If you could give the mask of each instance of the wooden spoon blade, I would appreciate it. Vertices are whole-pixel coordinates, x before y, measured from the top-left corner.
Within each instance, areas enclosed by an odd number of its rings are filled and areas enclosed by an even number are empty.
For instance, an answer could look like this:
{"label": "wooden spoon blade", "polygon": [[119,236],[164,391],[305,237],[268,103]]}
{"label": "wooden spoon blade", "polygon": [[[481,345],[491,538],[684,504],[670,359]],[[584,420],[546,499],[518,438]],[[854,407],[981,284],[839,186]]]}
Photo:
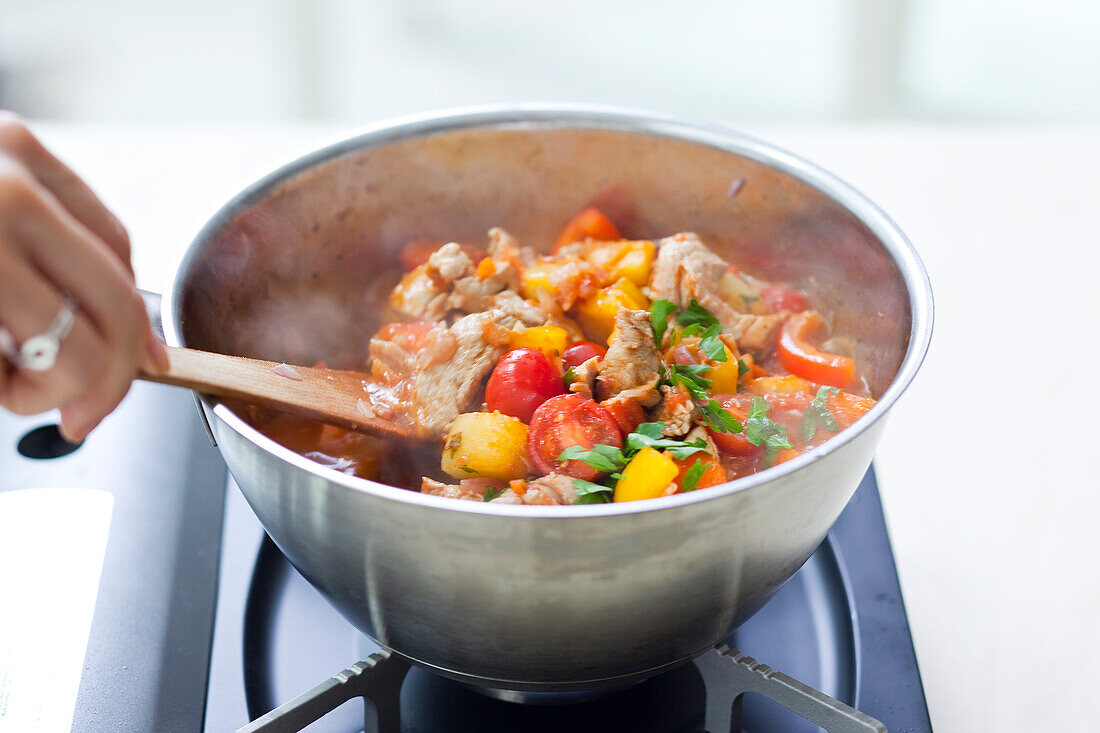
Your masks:
{"label": "wooden spoon blade", "polygon": [[183,348],[168,348],[170,367],[164,374],[138,373],[141,380],[190,388],[204,394],[237,399],[341,427],[382,436],[422,440],[431,437],[418,435],[413,426],[396,422],[387,416],[398,403],[392,393],[364,373],[286,365],[273,362]]}

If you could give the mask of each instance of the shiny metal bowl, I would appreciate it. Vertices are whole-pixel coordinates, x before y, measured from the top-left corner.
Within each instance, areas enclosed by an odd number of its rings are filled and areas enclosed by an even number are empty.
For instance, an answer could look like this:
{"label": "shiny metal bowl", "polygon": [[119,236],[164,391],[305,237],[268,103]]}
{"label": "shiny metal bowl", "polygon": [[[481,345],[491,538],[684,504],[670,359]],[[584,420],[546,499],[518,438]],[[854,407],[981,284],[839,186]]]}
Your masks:
{"label": "shiny metal bowl", "polygon": [[500,506],[424,495],[337,473],[286,449],[257,431],[224,404],[206,403],[213,431],[233,475],[267,531],[297,569],[354,625],[381,643],[438,672],[464,681],[508,690],[561,691],[618,686],[668,668],[706,649],[756,612],[811,555],[849,499],[870,461],[890,409],[914,376],[927,350],[932,326],[932,298],[928,278],[912,246],[885,213],[844,182],[791,154],[723,127],[641,112],[597,107],[526,105],[441,113],[372,127],[282,165],[235,196],[199,231],[177,272],[163,311],[169,343],[297,363],[361,364],[401,245],[413,238],[482,241],[489,226],[502,225],[526,242],[549,242],[564,220],[593,198],[617,207],[625,235],[655,237],[690,229],[749,273],[799,284],[851,342],[879,400],[871,412],[837,437],[795,460],[719,487],[629,504],[558,507]]}

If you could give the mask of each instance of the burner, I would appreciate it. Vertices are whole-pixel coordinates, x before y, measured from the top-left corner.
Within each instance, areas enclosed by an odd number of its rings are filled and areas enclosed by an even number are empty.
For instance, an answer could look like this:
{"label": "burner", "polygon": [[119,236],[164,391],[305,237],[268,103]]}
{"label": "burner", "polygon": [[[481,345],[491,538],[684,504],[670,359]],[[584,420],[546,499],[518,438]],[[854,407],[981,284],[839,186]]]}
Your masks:
{"label": "burner", "polygon": [[[217,628],[206,730],[223,730],[255,720],[240,730],[269,733],[296,731],[317,719],[309,731],[403,731],[414,733],[508,729],[534,731],[570,729],[579,733],[590,730],[718,731],[735,730],[805,732],[820,730],[859,732],[886,730],[876,719],[914,731],[930,730],[872,472],[868,475],[831,536],[765,608],[726,640],[729,646],[746,650],[791,675],[787,676],[721,645],[684,665],[619,692],[564,706],[554,693],[532,705],[495,700],[481,691],[413,666],[356,631],[297,574],[270,540],[263,536],[234,486],[229,493],[226,526],[239,526],[249,519],[262,541],[253,563],[223,557],[223,578],[232,574],[250,589],[236,612],[218,612],[218,620],[236,618],[244,653],[243,692],[234,724],[221,717],[222,695]],[[353,659],[364,659],[316,687],[317,681]],[[362,704],[341,704],[360,695],[368,700],[365,717]],[[899,701],[897,684],[913,699]],[[853,577],[858,577],[863,592],[853,593]],[[863,624],[861,613],[876,624]]]}

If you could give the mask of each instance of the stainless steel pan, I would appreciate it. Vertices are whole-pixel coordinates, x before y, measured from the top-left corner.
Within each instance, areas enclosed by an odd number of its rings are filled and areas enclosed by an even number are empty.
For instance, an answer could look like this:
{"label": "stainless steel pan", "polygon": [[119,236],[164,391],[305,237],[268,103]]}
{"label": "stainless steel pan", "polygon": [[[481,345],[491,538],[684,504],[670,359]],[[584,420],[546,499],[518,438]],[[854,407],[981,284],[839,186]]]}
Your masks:
{"label": "stainless steel pan", "polygon": [[229,468],[266,530],[298,570],[353,624],[382,644],[440,673],[468,682],[509,690],[562,691],[623,685],[675,665],[713,644],[757,611],[813,552],[849,499],[872,457],[888,412],[913,377],[928,348],[933,304],[928,279],[912,246],[886,215],[850,186],[791,154],[722,127],[639,112],[593,107],[526,105],[444,113],[372,127],[283,165],[245,189],[214,215],[193,241],[162,305],[168,343],[290,362],[362,363],[400,246],[416,237],[481,242],[489,226],[503,225],[525,242],[547,242],[570,215],[592,199],[614,210],[627,235],[653,237],[690,229],[749,272],[802,285],[850,339],[880,401],[857,425],[804,456],[743,480],[689,494],[628,504],[557,507],[498,506],[429,496],[339,474],[289,451],[256,431],[226,405],[206,403],[213,431]]}

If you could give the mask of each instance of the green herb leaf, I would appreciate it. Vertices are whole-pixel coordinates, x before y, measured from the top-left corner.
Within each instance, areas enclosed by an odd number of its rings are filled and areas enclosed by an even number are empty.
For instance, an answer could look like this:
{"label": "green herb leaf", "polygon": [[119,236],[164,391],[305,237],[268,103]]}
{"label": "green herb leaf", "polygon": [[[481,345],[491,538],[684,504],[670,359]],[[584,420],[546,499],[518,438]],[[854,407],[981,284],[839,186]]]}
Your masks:
{"label": "green herb leaf", "polygon": [[789,441],[786,428],[776,423],[766,416],[770,408],[766,400],[759,397],[754,397],[752,406],[745,424],[745,436],[753,445],[765,447],[762,458],[763,465],[770,466],[774,461],[776,455],[780,449],[788,449],[792,447]]}
{"label": "green herb leaf", "polygon": [[828,395],[840,392],[837,387],[821,386],[814,399],[806,410],[800,423],[800,430],[804,439],[808,442],[815,436],[819,424],[828,430],[835,433],[839,431],[839,427],[828,408]]}
{"label": "green herb leaf", "polygon": [[564,372],[562,377],[564,385],[567,390],[577,378],[576,370],[575,367],[569,367]]}
{"label": "green herb leaf", "polygon": [[612,498],[613,489],[610,487],[580,479],[573,479],[573,484],[577,497],[572,504],[583,504],[606,503],[610,502]]}
{"label": "green herb leaf", "polygon": [[585,449],[580,446],[569,446],[559,454],[557,461],[580,460],[599,471],[608,472],[619,470],[626,465],[627,460],[619,448],[604,444],[596,444],[590,449]]}
{"label": "green herb leaf", "polygon": [[664,423],[659,421],[651,422],[641,423],[634,431],[631,435],[639,435],[654,439],[661,439],[664,427]]}
{"label": "green herb leaf", "polygon": [[686,327],[691,325],[697,323],[705,328],[719,323],[718,319],[712,314],[700,305],[697,300],[692,299],[689,307],[678,314],[676,319],[678,324]]}
{"label": "green herb leaf", "polygon": [[706,471],[707,464],[701,460],[697,460],[687,471],[681,484],[681,492],[688,492],[696,489],[698,482]]}
{"label": "green herb leaf", "polygon": [[473,469],[469,468],[466,464],[462,464],[458,467],[462,470],[467,473],[474,474],[477,472]]}
{"label": "green herb leaf", "polygon": [[499,497],[503,493],[505,489],[501,488],[497,489],[498,488],[488,487],[485,492],[484,497],[484,501],[489,502]]}
{"label": "green herb leaf", "polygon": [[725,409],[717,400],[710,399],[702,404],[697,404],[704,419],[711,428],[719,432],[737,433],[742,431],[743,427],[741,422]]}
{"label": "green herb leaf", "polygon": [[628,437],[627,442],[628,446],[632,452],[636,452],[646,447],[651,447],[655,449],[665,450],[677,459],[682,459],[698,452],[707,452],[706,442],[700,438],[690,442],[681,441],[669,438],[661,438],[655,439],[632,432]]}
{"label": "green herb leaf", "polygon": [[750,368],[747,363],[742,359],[738,359],[738,377],[742,376],[750,371]]}
{"label": "green herb leaf", "polygon": [[650,309],[650,318],[656,343],[659,348],[662,344],[664,335],[667,329],[668,323],[668,318],[678,307],[670,301],[663,299],[652,302]]}
{"label": "green herb leaf", "polygon": [[701,350],[711,361],[718,362],[723,362],[727,361],[727,355],[726,346],[719,337],[722,327],[717,323],[707,328],[699,345]]}

